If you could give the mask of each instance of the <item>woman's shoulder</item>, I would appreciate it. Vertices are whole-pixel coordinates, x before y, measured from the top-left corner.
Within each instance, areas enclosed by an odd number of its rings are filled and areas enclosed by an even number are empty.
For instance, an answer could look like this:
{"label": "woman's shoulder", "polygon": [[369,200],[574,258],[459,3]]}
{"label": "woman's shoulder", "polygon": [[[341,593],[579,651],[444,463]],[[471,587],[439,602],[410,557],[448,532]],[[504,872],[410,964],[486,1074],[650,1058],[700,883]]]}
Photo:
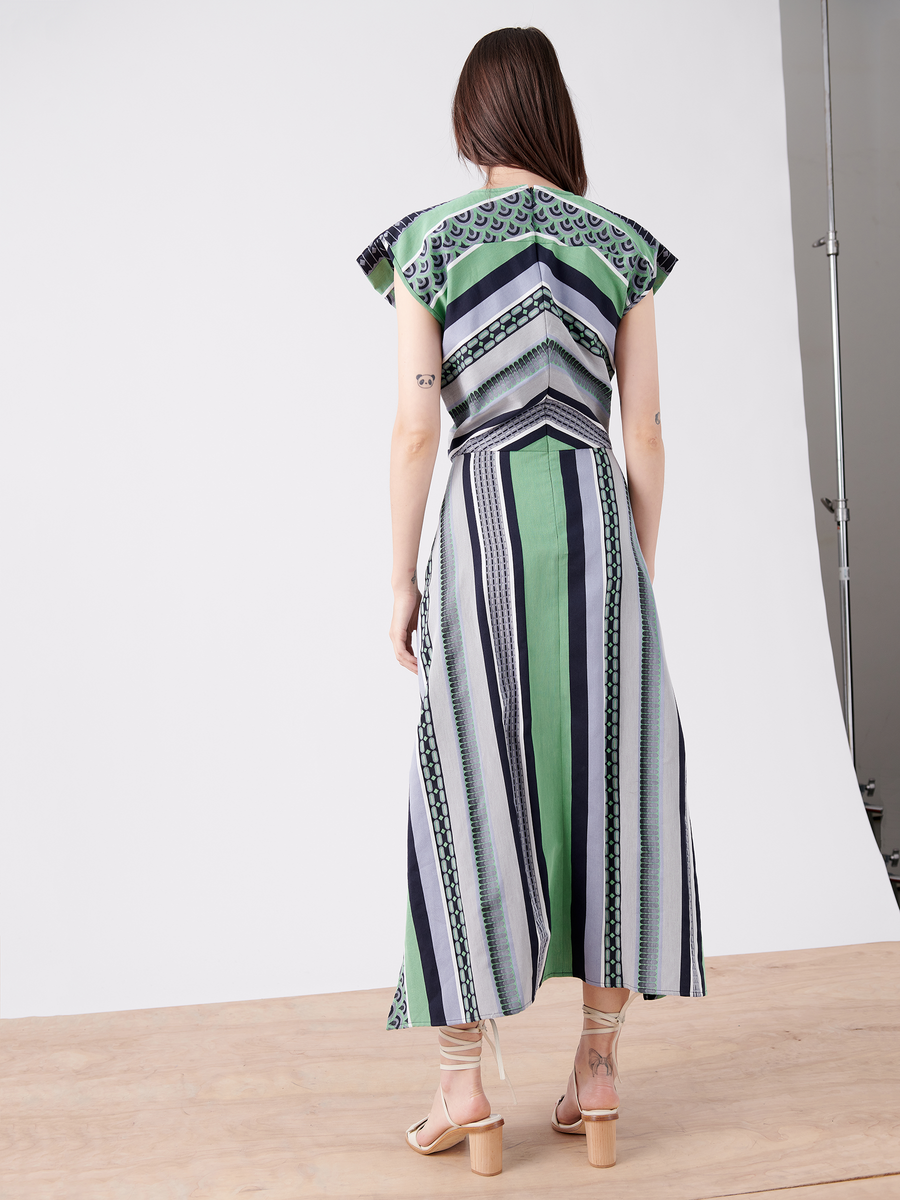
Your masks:
{"label": "woman's shoulder", "polygon": [[611,232],[620,239],[624,237],[631,241],[638,249],[652,257],[660,241],[647,229],[631,217],[608,208],[595,201],[568,193],[561,193],[568,205],[582,209],[610,228]]}
{"label": "woman's shoulder", "polygon": [[378,234],[357,258],[358,264],[377,291],[393,302],[393,276],[395,261],[402,265],[420,250],[427,236],[450,219],[476,208],[487,195],[484,189],[478,189],[432,206],[411,212]]}
{"label": "woman's shoulder", "polygon": [[679,259],[653,234],[634,219],[582,197],[569,198],[595,215],[594,219],[603,223],[610,234],[605,250],[609,259],[630,279],[629,308],[651,285],[655,292],[671,272]]}
{"label": "woman's shoulder", "polygon": [[628,217],[583,196],[556,188],[530,186],[499,189],[480,188],[408,214],[376,236],[356,260],[374,288],[393,304],[394,268],[414,273],[416,260],[425,255],[424,273],[432,273],[477,244],[517,238],[530,229],[563,246],[593,248],[642,292],[646,285],[643,278],[663,280],[678,260],[645,227]]}

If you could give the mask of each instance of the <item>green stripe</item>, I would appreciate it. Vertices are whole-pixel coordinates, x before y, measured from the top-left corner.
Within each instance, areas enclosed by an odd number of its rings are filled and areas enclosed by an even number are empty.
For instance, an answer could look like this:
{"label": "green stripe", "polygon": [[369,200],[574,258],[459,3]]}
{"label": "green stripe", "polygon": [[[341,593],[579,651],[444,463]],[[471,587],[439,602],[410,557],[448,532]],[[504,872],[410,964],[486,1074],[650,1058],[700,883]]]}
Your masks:
{"label": "green stripe", "polygon": [[411,1025],[431,1025],[430,1013],[416,934],[409,903],[407,903],[407,912],[404,963],[405,978],[408,1004],[408,1020]]}
{"label": "green stripe", "polygon": [[394,273],[392,264],[386,259],[382,258],[368,275],[368,279],[370,283],[381,295],[385,295],[394,283]]}
{"label": "green stripe", "polygon": [[657,268],[657,272],[652,287],[653,292],[656,293],[668,277],[668,272],[667,272],[661,268]]}
{"label": "green stripe", "polygon": [[567,550],[565,504],[557,450],[570,448],[547,437],[520,453],[510,454],[511,477],[522,548],[532,734],[541,824],[541,839],[547,867],[550,896],[551,941],[543,977],[572,974],[571,931],[571,780],[570,701],[568,675]]}

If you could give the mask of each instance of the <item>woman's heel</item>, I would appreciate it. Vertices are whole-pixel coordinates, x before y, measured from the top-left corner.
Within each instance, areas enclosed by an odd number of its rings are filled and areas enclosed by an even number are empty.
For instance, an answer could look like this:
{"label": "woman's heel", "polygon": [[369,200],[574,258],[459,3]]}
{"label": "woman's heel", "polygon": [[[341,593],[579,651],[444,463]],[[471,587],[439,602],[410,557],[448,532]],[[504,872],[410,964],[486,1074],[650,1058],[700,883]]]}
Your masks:
{"label": "woman's heel", "polygon": [[502,1129],[503,1121],[501,1117],[496,1123],[485,1129],[468,1131],[468,1137],[471,1169],[473,1173],[484,1176],[492,1176],[500,1174],[502,1170]]}
{"label": "woman's heel", "polygon": [[616,1164],[616,1124],[618,1112],[607,1115],[595,1117],[583,1112],[582,1118],[586,1135],[589,1164],[596,1167],[610,1167]]}

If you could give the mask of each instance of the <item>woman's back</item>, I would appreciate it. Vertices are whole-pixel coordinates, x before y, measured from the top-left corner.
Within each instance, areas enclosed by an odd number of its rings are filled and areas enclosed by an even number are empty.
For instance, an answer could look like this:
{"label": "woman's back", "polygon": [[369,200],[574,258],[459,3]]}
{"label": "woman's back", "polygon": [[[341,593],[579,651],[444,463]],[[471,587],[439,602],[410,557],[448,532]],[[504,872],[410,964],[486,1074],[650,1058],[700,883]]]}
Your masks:
{"label": "woman's back", "polygon": [[442,397],[454,421],[451,452],[501,445],[502,439],[520,436],[546,422],[584,438],[594,423],[608,429],[617,327],[622,317],[650,289],[657,290],[677,260],[642,227],[582,197],[544,186],[481,189],[405,218],[378,237],[358,259],[374,286],[392,301],[396,265],[413,296],[432,313],[442,327]]}

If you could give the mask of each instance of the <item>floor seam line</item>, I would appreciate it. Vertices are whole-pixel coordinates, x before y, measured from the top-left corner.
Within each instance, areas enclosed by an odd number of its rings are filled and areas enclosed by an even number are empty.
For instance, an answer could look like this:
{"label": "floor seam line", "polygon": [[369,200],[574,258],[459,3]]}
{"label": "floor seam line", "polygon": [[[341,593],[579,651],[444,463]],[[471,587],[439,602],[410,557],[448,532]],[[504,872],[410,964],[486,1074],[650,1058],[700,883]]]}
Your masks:
{"label": "floor seam line", "polygon": [[743,1196],[762,1195],[779,1191],[797,1191],[803,1188],[824,1187],[846,1182],[852,1182],[900,1177],[900,1170],[870,1175],[846,1177],[835,1179],[822,1180],[799,1184],[781,1185],[773,1187],[767,1187],[734,1193],[721,1193],[703,1198],[703,1200],[739,1200]]}

